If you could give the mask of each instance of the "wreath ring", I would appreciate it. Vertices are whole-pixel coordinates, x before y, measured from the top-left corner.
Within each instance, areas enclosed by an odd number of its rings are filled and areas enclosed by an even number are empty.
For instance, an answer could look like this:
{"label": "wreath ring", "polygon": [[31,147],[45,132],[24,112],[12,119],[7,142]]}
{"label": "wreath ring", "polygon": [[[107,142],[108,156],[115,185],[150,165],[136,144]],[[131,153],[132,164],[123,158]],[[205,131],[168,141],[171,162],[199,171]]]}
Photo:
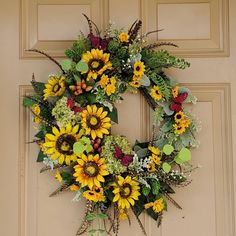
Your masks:
{"label": "wreath ring", "polygon": [[[175,192],[173,187],[187,185],[191,182],[188,177],[192,170],[190,149],[199,146],[195,136],[199,129],[199,123],[193,114],[183,107],[185,103],[195,103],[196,99],[188,88],[180,86],[178,82],[166,74],[166,69],[171,68],[185,69],[190,64],[183,59],[176,58],[160,47],[177,45],[166,42],[147,43],[148,35],[157,31],[149,32],[143,35],[138,34],[143,22],[136,20],[128,30],[116,29],[111,25],[105,30],[103,36],[94,22],[84,15],[88,22],[90,33],[86,36],[82,33],[70,49],[65,50],[67,58],[60,63],[45,52],[34,49],[28,50],[42,54],[58,65],[61,71],[60,75],[50,75],[47,83],[37,82],[33,75],[31,83],[35,91],[34,95],[25,97],[23,105],[29,108],[33,114],[33,120],[38,130],[35,141],[39,146],[39,152],[37,161],[45,164],[41,171],[52,170],[61,186],[49,196],[53,196],[66,190],[75,191],[75,201],[82,197],[87,200],[86,209],[83,222],[75,236],[81,235],[87,231],[92,235],[98,232],[118,235],[120,220],[129,219],[130,211],[134,214],[144,234],[147,235],[138,215],[145,211],[160,225],[163,213],[167,208],[167,201],[173,203],[178,209],[182,207],[170,196]],[[110,130],[113,122],[119,122],[115,103],[122,100],[122,93],[127,92],[140,92],[152,109],[154,114],[153,135],[151,140],[141,143],[137,141],[132,147],[127,138],[119,135],[111,135]],[[104,228],[88,229],[92,222],[97,219],[110,223],[109,228],[104,223]],[[112,218],[110,211],[112,204],[114,213]]]}

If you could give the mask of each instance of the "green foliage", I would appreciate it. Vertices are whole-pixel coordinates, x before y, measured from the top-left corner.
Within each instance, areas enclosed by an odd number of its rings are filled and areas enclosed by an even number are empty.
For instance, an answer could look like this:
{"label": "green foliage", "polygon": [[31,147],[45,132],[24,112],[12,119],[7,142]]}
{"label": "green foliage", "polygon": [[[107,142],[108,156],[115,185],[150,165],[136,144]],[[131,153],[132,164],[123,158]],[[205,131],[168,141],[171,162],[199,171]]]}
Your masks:
{"label": "green foliage", "polygon": [[31,83],[36,94],[37,93],[39,95],[43,95],[44,94],[43,90],[45,89],[45,83],[34,81],[36,80],[32,80]]}
{"label": "green foliage", "polygon": [[23,102],[23,106],[27,107],[31,107],[32,106],[36,103],[34,99],[31,97],[24,97]]}
{"label": "green foliage", "polygon": [[136,201],[134,206],[133,207],[133,208],[135,215],[139,216],[142,212],[144,210],[144,206],[146,199],[144,195],[140,195],[138,201]]}
{"label": "green foliage", "polygon": [[165,182],[161,181],[160,184],[160,188],[161,192],[165,193],[169,193],[172,194],[176,192],[170,187],[170,185]]}
{"label": "green foliage", "polygon": [[[146,49],[143,49],[141,53],[142,53],[142,58],[144,61],[146,66],[153,70],[157,72],[157,73],[161,71],[160,69],[165,68],[176,67],[174,68],[184,69],[190,66],[190,63],[189,63],[183,59],[177,58],[176,57],[169,54],[168,51],[164,50],[154,51]],[[159,71],[158,69],[159,67]]]}
{"label": "green foliage", "polygon": [[157,74],[153,73],[150,76],[150,78],[153,82],[154,84],[158,85],[163,96],[167,101],[169,101],[171,96],[171,88],[170,86],[163,77]]}
{"label": "green foliage", "polygon": [[148,195],[150,192],[150,188],[148,188],[148,187],[144,185],[142,188],[142,194],[143,192],[144,196],[148,196]]}
{"label": "green foliage", "polygon": [[61,174],[63,181],[65,181],[65,182],[70,184],[70,182],[71,184],[73,180],[73,176],[71,172],[68,172],[62,171]]}
{"label": "green foliage", "polygon": [[47,157],[44,153],[40,150],[38,154],[37,161],[38,162],[43,162],[44,158]]}
{"label": "green foliage", "polygon": [[160,182],[155,179],[151,179],[150,181],[152,192],[155,196],[156,195],[159,193],[160,187]]}
{"label": "green foliage", "polygon": [[65,51],[65,55],[73,61],[77,63],[81,60],[81,57],[83,53],[90,50],[91,46],[90,41],[86,38],[82,37],[78,37],[80,38],[73,44],[72,48],[68,49]]}
{"label": "green foliage", "polygon": [[118,124],[118,112],[116,107],[114,105],[113,108],[111,112],[109,113],[109,117],[110,117],[112,121]]}
{"label": "green foliage", "polygon": [[151,208],[147,208],[149,209],[146,209],[147,214],[156,221],[158,218],[158,214],[154,212],[155,211]]}

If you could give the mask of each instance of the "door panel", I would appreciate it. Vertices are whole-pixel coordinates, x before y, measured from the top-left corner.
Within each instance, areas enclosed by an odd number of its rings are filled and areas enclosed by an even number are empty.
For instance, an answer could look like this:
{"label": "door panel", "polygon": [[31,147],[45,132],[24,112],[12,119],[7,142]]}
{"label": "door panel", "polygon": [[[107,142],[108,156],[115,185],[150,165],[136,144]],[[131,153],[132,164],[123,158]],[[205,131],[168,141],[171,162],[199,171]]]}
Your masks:
{"label": "door panel", "polygon": [[[171,28],[171,32],[167,30],[158,36],[164,40],[169,40],[181,45],[174,53],[188,57],[192,68],[182,71],[172,70],[167,72],[182,83],[186,83],[200,100],[192,110],[202,122],[202,130],[198,137],[201,142],[200,148],[193,152],[193,164],[202,166],[191,175],[192,183],[184,188],[176,189],[175,200],[182,206],[183,210],[178,210],[169,203],[168,211],[164,214],[163,225],[158,230],[155,222],[145,215],[140,216],[149,235],[169,236],[174,234],[178,236],[196,235],[209,236],[235,236],[234,226],[235,222],[234,182],[233,172],[236,160],[233,150],[236,145],[236,96],[234,92],[236,88],[235,78],[236,72],[235,62],[236,58],[236,16],[236,2],[232,0],[228,9],[228,0],[209,1],[187,0],[135,0],[127,1],[103,0],[3,0],[0,4],[0,23],[1,35],[0,39],[1,103],[2,112],[0,118],[1,134],[0,139],[1,155],[0,175],[1,179],[0,210],[0,235],[9,236],[29,236],[74,235],[80,224],[84,208],[83,202],[73,202],[73,193],[64,193],[49,199],[49,194],[59,186],[52,172],[39,173],[41,165],[35,162],[37,151],[36,145],[26,143],[32,140],[35,130],[32,126],[31,115],[21,105],[23,96],[32,93],[32,88],[28,85],[33,71],[38,81],[46,81],[48,74],[58,72],[58,68],[50,62],[34,54],[24,51],[25,48],[35,47],[46,50],[52,55],[60,58],[65,48],[69,46],[77,32],[76,25],[70,26],[70,20],[78,19],[78,29],[86,29],[86,22],[76,15],[67,18],[66,10],[61,16],[65,26],[57,25],[57,20],[53,24],[61,29],[60,34],[53,35],[51,26],[42,21],[48,9],[54,6],[60,10],[64,5],[70,9],[75,5],[85,11],[101,28],[105,26],[110,18],[118,26],[129,26],[136,18],[141,18],[144,22],[143,31],[164,27]],[[148,108],[140,94],[125,94],[123,104],[118,104],[119,114],[119,124],[111,128],[113,133],[126,135],[132,144],[136,139],[145,140],[150,135],[151,115]],[[120,235],[136,234],[138,236],[142,234],[136,221],[132,215],[132,226],[122,221]],[[197,30],[193,24],[202,14],[207,24],[201,21],[197,22]],[[191,11],[181,14],[181,4]],[[181,21],[188,21],[188,13],[190,21],[181,25]],[[229,35],[231,44],[229,49]],[[230,27],[228,31],[228,18]],[[179,21],[174,21],[177,16]],[[166,22],[166,16],[170,16]]]}

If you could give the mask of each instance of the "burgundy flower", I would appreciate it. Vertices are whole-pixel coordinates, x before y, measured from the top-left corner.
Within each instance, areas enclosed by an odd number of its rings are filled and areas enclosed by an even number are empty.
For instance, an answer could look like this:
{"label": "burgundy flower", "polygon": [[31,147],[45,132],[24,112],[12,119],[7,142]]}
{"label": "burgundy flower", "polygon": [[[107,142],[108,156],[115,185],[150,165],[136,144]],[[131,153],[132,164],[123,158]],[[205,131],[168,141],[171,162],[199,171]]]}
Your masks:
{"label": "burgundy flower", "polygon": [[109,38],[104,38],[104,39],[100,37],[96,36],[92,35],[94,34],[89,34],[89,38],[93,48],[97,49],[106,50],[111,39]]}
{"label": "burgundy flower", "polygon": [[115,152],[114,154],[117,159],[120,160],[121,164],[127,167],[133,160],[133,156],[131,155],[124,155],[120,147],[118,146],[115,147]]}
{"label": "burgundy flower", "polygon": [[177,112],[179,112],[182,108],[182,104],[188,96],[188,94],[189,93],[185,92],[180,94],[176,97],[175,97],[170,105],[170,110]]}

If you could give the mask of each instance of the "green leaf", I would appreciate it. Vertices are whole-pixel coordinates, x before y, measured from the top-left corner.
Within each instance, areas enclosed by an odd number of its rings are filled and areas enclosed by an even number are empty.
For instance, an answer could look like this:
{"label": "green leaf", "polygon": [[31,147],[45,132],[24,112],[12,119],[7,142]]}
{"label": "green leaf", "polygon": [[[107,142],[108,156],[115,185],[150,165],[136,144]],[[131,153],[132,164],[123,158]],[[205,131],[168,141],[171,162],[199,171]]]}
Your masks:
{"label": "green leaf", "polygon": [[45,93],[43,92],[45,88],[45,84],[41,82],[38,82],[34,80],[32,80],[31,83],[35,92],[40,95],[42,95]]}
{"label": "green leaf", "polygon": [[76,70],[80,72],[85,73],[89,70],[88,64],[82,60],[80,60],[76,65]]}
{"label": "green leaf", "polygon": [[79,75],[75,75],[74,73],[74,78],[77,82],[81,82],[81,77]]}
{"label": "green leaf", "polygon": [[61,174],[62,177],[65,182],[70,183],[72,182],[73,176],[70,172],[68,172],[62,171]]}
{"label": "green leaf", "polygon": [[159,193],[160,187],[160,182],[154,179],[153,179],[149,182],[151,182],[152,192],[155,196],[156,195]]}
{"label": "green leaf", "polygon": [[191,154],[190,150],[186,148],[182,148],[178,154],[174,159],[177,164],[182,164],[186,162],[191,160]]}
{"label": "green leaf", "polygon": [[152,217],[150,218],[152,218],[156,221],[158,218],[158,214],[154,212],[152,208],[150,208],[146,210],[148,215]]}
{"label": "green leaf", "polygon": [[72,65],[72,61],[69,59],[65,59],[67,60],[63,60],[61,63],[61,67],[62,65],[63,70],[67,71],[71,69]]}
{"label": "green leaf", "polygon": [[164,154],[169,155],[174,151],[174,147],[171,145],[170,144],[166,144],[163,148],[163,150]]}
{"label": "green leaf", "polygon": [[145,75],[143,75],[140,81],[141,85],[146,86],[146,87],[150,86],[150,79]]}
{"label": "green leaf", "polygon": [[140,195],[138,201],[136,201],[134,206],[133,207],[135,215],[139,216],[141,214],[144,209],[144,205],[146,200],[146,197],[144,195]]}
{"label": "green leaf", "polygon": [[29,97],[24,97],[23,102],[23,106],[28,107],[29,107],[33,106],[36,102],[32,99]]}
{"label": "green leaf", "polygon": [[162,127],[161,130],[166,133],[167,132],[171,130],[172,128],[172,120],[170,119],[168,119]]}
{"label": "green leaf", "polygon": [[163,169],[165,173],[169,173],[171,169],[171,165],[169,163],[165,162],[162,164],[162,169]]}
{"label": "green leaf", "polygon": [[97,218],[97,214],[93,213],[88,213],[86,216],[86,220],[91,221],[95,220]]}
{"label": "green leaf", "polygon": [[43,161],[45,157],[48,157],[40,150],[38,154],[37,161],[38,162],[42,162]]}
{"label": "green leaf", "polygon": [[149,188],[145,186],[142,187],[142,192],[144,196],[148,196],[148,195],[150,192],[150,188]]}
{"label": "green leaf", "polygon": [[107,215],[102,213],[98,213],[97,216],[97,218],[102,219],[107,219],[109,217]]}
{"label": "green leaf", "polygon": [[149,150],[147,148],[141,149],[135,153],[137,154],[139,158],[143,158],[149,155]]}
{"label": "green leaf", "polygon": [[112,121],[118,124],[118,113],[117,108],[113,106],[113,110],[109,113],[109,117],[110,117]]}
{"label": "green leaf", "polygon": [[86,148],[83,142],[79,141],[79,142],[74,143],[73,148],[73,152],[77,155],[78,155],[82,154],[85,150]]}
{"label": "green leaf", "polygon": [[45,136],[45,132],[42,130],[38,132],[35,136],[36,138],[43,139]]}

